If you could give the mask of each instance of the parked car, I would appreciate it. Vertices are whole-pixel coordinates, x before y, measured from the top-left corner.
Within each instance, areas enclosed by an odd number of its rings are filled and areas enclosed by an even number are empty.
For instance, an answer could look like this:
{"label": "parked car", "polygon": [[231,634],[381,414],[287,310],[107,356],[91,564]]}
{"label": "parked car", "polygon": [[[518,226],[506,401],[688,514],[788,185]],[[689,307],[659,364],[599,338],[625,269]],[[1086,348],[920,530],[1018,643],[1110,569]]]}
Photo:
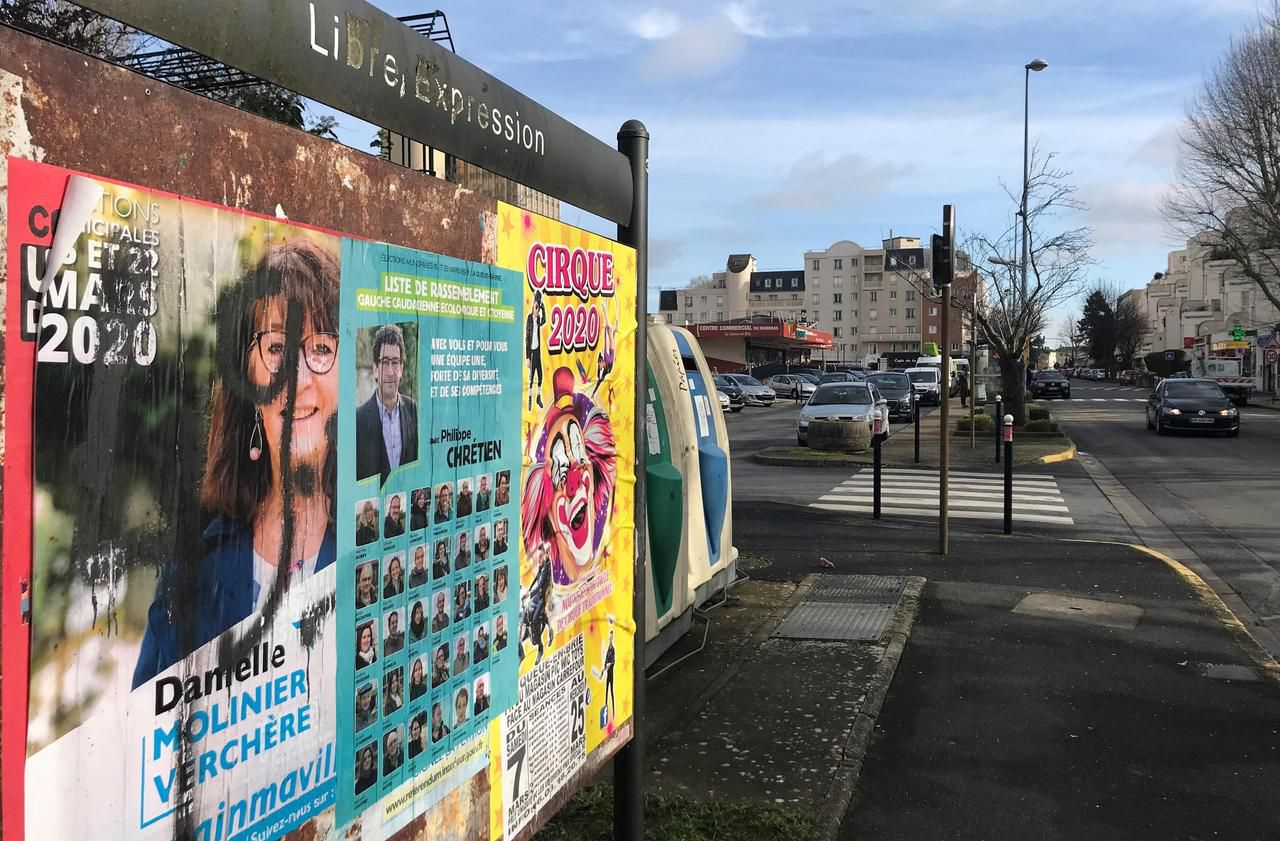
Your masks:
{"label": "parked car", "polygon": [[1238,437],[1240,428],[1239,411],[1217,382],[1208,379],[1170,378],[1161,382],[1153,391],[1146,404],[1146,421],[1148,430],[1155,430],[1160,436],[1172,430],[1214,431],[1222,432],[1231,437]]}
{"label": "parked car", "polygon": [[1034,397],[1039,398],[1056,397],[1069,399],[1071,395],[1071,385],[1069,380],[1056,370],[1044,370],[1036,373],[1031,384],[1031,392]]}
{"label": "parked car", "polygon": [[886,402],[889,412],[890,420],[896,416],[911,420],[913,416],[913,392],[910,378],[907,374],[900,372],[874,372],[868,375],[866,382],[875,387]]}
{"label": "parked car", "polygon": [[753,405],[768,406],[773,404],[776,398],[776,393],[770,388],[749,375],[743,374],[725,374],[724,376],[738,384],[742,392],[743,397],[747,405]]}
{"label": "parked car", "polygon": [[800,446],[807,446],[807,435],[810,422],[819,419],[841,419],[871,424],[872,414],[876,408],[878,394],[871,385],[860,382],[831,382],[819,386],[802,409],[798,420],[797,441]]}
{"label": "parked car", "polygon": [[728,396],[724,393],[718,390],[716,392],[721,411],[724,412],[731,411],[731,404]]}
{"label": "parked car", "polygon": [[769,377],[766,384],[780,397],[787,397],[793,399],[806,399],[816,390],[817,385],[806,378],[796,374],[779,374]]}
{"label": "parked car", "polygon": [[941,377],[939,369],[935,367],[913,367],[904,372],[909,379],[916,397],[924,404],[935,405],[940,405],[941,399],[940,393]]}
{"label": "parked car", "polygon": [[1120,372],[1118,379],[1118,384],[1132,386],[1137,384],[1138,371],[1130,369],[1127,369]]}
{"label": "parked car", "polygon": [[743,396],[741,387],[735,382],[722,375],[713,375],[713,382],[718,393],[724,395],[728,398],[730,410],[735,413],[741,411],[746,403]]}
{"label": "parked car", "polygon": [[831,383],[850,382],[858,382],[863,380],[866,376],[858,376],[855,372],[847,371],[834,371],[823,374],[819,381],[819,385]]}
{"label": "parked car", "polygon": [[1090,379],[1096,381],[1103,381],[1106,377],[1106,372],[1104,369],[1096,368],[1092,370]]}

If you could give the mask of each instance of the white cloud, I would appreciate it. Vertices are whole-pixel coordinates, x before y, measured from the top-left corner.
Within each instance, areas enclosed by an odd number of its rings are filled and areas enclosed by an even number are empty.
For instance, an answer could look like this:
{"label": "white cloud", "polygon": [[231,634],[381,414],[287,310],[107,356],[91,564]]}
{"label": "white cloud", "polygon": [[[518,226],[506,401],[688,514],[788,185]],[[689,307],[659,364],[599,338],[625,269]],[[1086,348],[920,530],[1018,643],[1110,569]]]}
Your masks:
{"label": "white cloud", "polygon": [[821,211],[836,207],[854,197],[867,197],[883,193],[897,177],[909,172],[909,168],[901,167],[885,162],[873,163],[860,154],[848,153],[827,161],[825,152],[819,151],[803,155],[793,163],[781,183],[772,189],[755,197],[751,204],[762,208],[804,211]]}
{"label": "white cloud", "polygon": [[703,77],[713,75],[732,65],[745,51],[745,37],[722,17],[685,25],[674,34],[658,42],[642,61],[641,69],[644,76],[654,81]]}
{"label": "white cloud", "polygon": [[782,24],[771,17],[758,12],[754,5],[735,1],[725,5],[723,12],[728,21],[745,35],[757,38],[773,38],[802,36],[809,33],[806,24]]}
{"label": "white cloud", "polygon": [[670,37],[678,32],[681,26],[680,17],[675,13],[667,10],[654,8],[648,10],[637,16],[627,18],[627,27],[635,35],[645,40],[660,40]]}

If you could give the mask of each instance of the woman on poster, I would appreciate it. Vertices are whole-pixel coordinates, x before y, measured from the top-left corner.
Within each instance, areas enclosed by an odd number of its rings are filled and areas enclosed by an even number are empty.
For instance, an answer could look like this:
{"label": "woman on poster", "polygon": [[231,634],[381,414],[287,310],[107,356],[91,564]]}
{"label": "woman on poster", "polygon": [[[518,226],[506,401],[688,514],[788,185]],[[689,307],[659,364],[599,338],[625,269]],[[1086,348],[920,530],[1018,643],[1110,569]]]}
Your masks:
{"label": "woman on poster", "polygon": [[[218,365],[199,501],[211,515],[197,553],[171,559],[165,566],[151,608],[133,679],[135,688],[252,615],[273,616],[292,577],[306,577],[333,564],[336,552],[334,517],[336,461],[332,445],[336,429],[339,263],[333,254],[311,240],[299,237],[270,246],[259,262],[220,296],[217,308]],[[246,648],[257,640],[239,640]]]}

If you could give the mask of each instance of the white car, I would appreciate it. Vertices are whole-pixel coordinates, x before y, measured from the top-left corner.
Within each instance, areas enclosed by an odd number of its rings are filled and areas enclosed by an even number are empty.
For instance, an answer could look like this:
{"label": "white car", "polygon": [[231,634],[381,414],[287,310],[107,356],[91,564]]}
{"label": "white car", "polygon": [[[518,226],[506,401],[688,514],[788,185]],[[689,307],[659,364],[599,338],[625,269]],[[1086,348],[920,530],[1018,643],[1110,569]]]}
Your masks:
{"label": "white car", "polygon": [[816,384],[804,377],[794,374],[778,374],[768,378],[766,384],[780,397],[785,397],[793,399],[807,399],[817,388]]}
{"label": "white car", "polygon": [[820,385],[802,409],[798,420],[797,441],[800,446],[807,446],[807,431],[811,421],[821,419],[834,419],[849,420],[871,424],[875,410],[883,401],[874,386],[864,382],[836,382]]}
{"label": "white car", "polygon": [[731,411],[731,405],[730,398],[722,392],[716,391],[722,413]]}
{"label": "white car", "polygon": [[939,369],[935,367],[913,367],[905,371],[911,382],[912,388],[917,400],[922,404],[940,405],[941,399],[940,393],[941,383],[941,377]]}

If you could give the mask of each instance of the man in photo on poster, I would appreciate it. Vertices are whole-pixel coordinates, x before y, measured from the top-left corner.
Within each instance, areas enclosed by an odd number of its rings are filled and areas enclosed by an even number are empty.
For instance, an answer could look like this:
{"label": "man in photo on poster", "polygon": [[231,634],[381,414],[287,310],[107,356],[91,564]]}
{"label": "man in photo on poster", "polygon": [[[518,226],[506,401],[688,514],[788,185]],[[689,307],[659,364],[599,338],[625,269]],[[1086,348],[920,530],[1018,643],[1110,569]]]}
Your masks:
{"label": "man in photo on poster", "polygon": [[404,648],[404,633],[400,626],[402,610],[390,611],[386,616],[386,633],[384,638],[383,653],[384,657],[397,653]]}
{"label": "man in photo on poster", "polygon": [[356,410],[356,478],[360,480],[377,475],[383,485],[392,471],[418,459],[417,403],[400,389],[407,354],[417,350],[406,348],[402,327],[395,324],[385,324],[376,328],[373,336],[371,367],[376,386],[374,394]]}
{"label": "man in photo on poster", "polygon": [[509,527],[507,518],[502,518],[496,521],[494,529],[494,539],[493,552],[495,556],[500,556],[506,553],[508,549],[508,529]]}
{"label": "man in photo on poster", "polygon": [[509,638],[506,614],[500,613],[496,616],[495,623],[495,631],[493,643],[493,647],[495,651],[503,651],[508,645]]}
{"label": "man in photo on poster", "polygon": [[480,624],[476,629],[473,647],[472,662],[479,663],[488,659],[489,655],[489,633],[487,624]]}
{"label": "man in photo on poster", "polygon": [[393,773],[403,765],[404,760],[403,747],[401,743],[401,728],[397,727],[387,733],[384,737],[383,770],[383,776]]}
{"label": "man in photo on poster", "polygon": [[453,506],[452,485],[448,482],[444,482],[436,487],[433,519],[436,525],[447,523],[452,517]]}
{"label": "man in photo on poster", "polygon": [[478,716],[488,711],[491,705],[491,700],[489,690],[489,675],[485,674],[476,680],[475,685],[474,703],[473,710],[474,715]]}
{"label": "man in photo on poster", "polygon": [[409,577],[409,588],[415,588],[420,587],[426,584],[429,578],[428,571],[425,564],[426,548],[424,544],[418,544],[412,548],[412,565]]}
{"label": "man in photo on poster", "polygon": [[489,586],[489,575],[483,574],[476,578],[476,585],[474,607],[475,612],[480,612],[488,609],[490,605]]}
{"label": "man in photo on poster", "polygon": [[440,644],[435,650],[433,657],[431,683],[432,689],[437,688],[447,682],[450,678],[449,651],[449,644],[445,642]]}
{"label": "man in photo on poster", "polygon": [[387,513],[383,525],[383,536],[385,540],[403,535],[405,531],[405,519],[403,503],[404,494],[393,494],[387,500],[386,507]]}
{"label": "man in photo on poster", "polygon": [[460,480],[458,494],[456,502],[456,513],[459,518],[470,516],[473,512],[473,498],[471,480],[467,478]]}
{"label": "man in photo on poster", "polygon": [[478,487],[475,498],[475,508],[476,512],[484,512],[489,510],[491,506],[491,493],[488,474],[482,474],[478,479]]}
{"label": "man in photo on poster", "polygon": [[458,533],[457,540],[457,552],[454,558],[454,570],[457,571],[467,568],[472,563],[472,555],[469,545],[469,539],[468,532],[464,530]]}
{"label": "man in photo on poster", "polygon": [[482,563],[489,559],[491,545],[488,530],[488,526],[483,524],[478,527],[477,536],[475,543],[474,555],[477,563]]}
{"label": "man in photo on poster", "polygon": [[378,717],[377,706],[377,685],[371,682],[361,687],[357,692],[355,726],[357,732],[377,722]]}
{"label": "man in photo on poster", "polygon": [[455,676],[460,675],[470,667],[469,653],[468,636],[464,633],[456,637],[455,646],[455,654],[452,665],[452,671]]}
{"label": "man in photo on poster", "polygon": [[356,584],[355,605],[358,610],[373,606],[379,599],[379,594],[376,584],[378,572],[378,560],[372,560],[358,566],[356,577]]}
{"label": "man in photo on poster", "polygon": [[447,600],[447,595],[446,591],[441,591],[434,594],[434,610],[432,618],[431,629],[432,633],[437,633],[446,629],[450,623]]}
{"label": "man in photo on poster", "polygon": [[454,621],[459,622],[469,618],[472,614],[471,601],[471,581],[463,581],[455,586],[454,597]]}

